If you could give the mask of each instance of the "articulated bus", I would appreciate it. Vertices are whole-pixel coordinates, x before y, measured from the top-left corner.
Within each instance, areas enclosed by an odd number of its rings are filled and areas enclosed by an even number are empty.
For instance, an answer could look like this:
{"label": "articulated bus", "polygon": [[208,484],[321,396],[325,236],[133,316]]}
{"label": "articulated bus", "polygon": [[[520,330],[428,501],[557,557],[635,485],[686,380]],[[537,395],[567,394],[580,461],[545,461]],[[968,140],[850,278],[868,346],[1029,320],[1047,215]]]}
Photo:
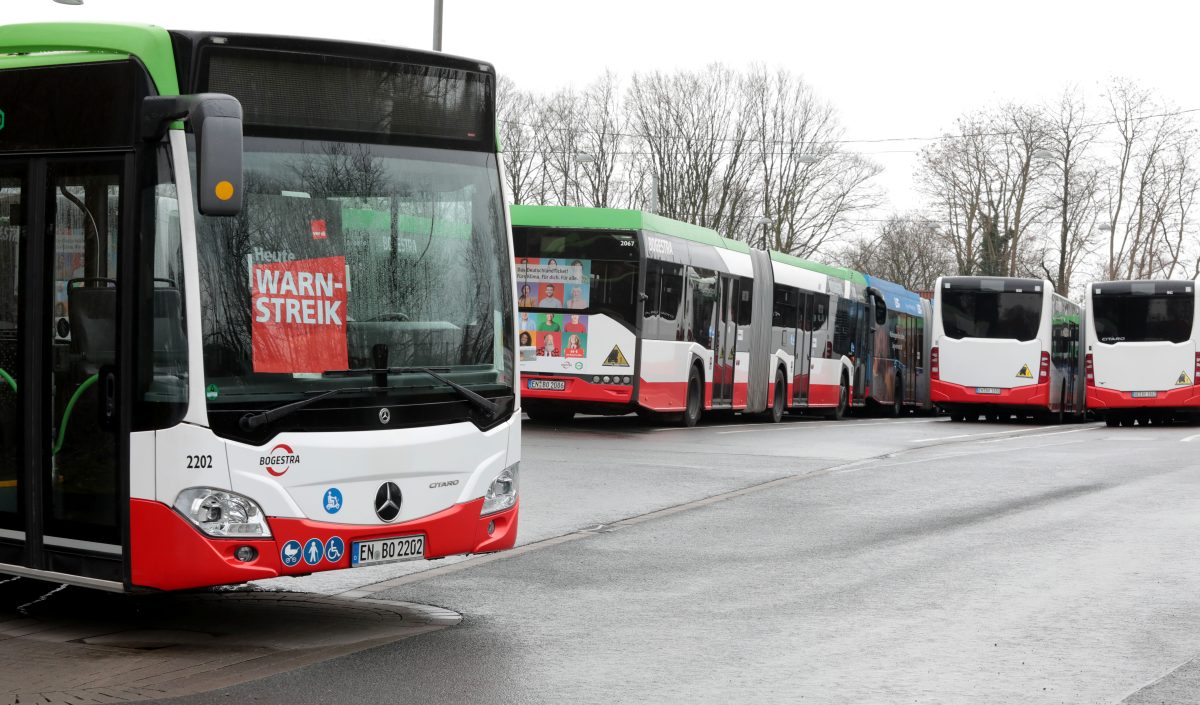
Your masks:
{"label": "articulated bus", "polygon": [[[861,274],[747,246],[704,228],[638,211],[544,206],[512,206],[516,258],[523,407],[533,420],[565,421],[578,412],[612,414],[636,412],[650,418],[694,425],[704,410],[731,410],[779,421],[786,410],[814,410],[840,419],[847,409],[881,399],[891,405],[895,388],[908,398],[904,383],[895,381],[920,363],[879,362],[880,383],[871,398],[867,377],[873,335],[891,339],[881,350],[918,350],[900,337],[911,330],[899,311],[889,319],[881,294],[870,295],[868,282]],[[894,338],[878,330],[890,320],[901,327]]]}
{"label": "articulated bus", "polygon": [[1084,414],[1084,381],[1082,371],[1082,322],[1080,306],[1054,292],[1049,280],[990,277],[942,277],[936,281],[933,306],[932,347],[929,355],[931,400],[955,421],[976,420],[981,413],[991,420],[1015,415],[1057,421]]}
{"label": "articulated bus", "polygon": [[514,382],[516,330],[511,246],[495,138],[495,73],[489,65],[439,54],[325,40],[173,31],[148,26],[37,24],[0,27],[0,302],[0,572],[115,591],[175,590],[404,560],[507,549],[517,536],[520,415]]}
{"label": "articulated bus", "polygon": [[1197,333],[1196,280],[1164,281],[1140,281],[1097,282],[1088,286],[1086,356],[1087,408],[1110,426],[1166,422],[1183,417],[1194,418],[1200,414],[1200,389],[1197,373],[1200,369],[1200,346]]}

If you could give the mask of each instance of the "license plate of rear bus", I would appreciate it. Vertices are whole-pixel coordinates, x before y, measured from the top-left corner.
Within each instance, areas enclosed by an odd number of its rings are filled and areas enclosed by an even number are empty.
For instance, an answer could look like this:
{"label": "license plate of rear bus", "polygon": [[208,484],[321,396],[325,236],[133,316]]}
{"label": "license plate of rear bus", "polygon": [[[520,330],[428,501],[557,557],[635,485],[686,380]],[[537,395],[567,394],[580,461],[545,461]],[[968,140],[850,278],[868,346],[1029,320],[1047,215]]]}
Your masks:
{"label": "license plate of rear bus", "polygon": [[526,387],[531,390],[548,391],[565,391],[566,387],[566,380],[555,380],[529,379]]}
{"label": "license plate of rear bus", "polygon": [[1001,394],[1002,389],[991,387],[977,387],[975,391],[978,394],[984,394],[997,395]]}
{"label": "license plate of rear bus", "polygon": [[424,557],[424,535],[414,535],[393,538],[352,542],[351,567],[359,567],[401,561],[420,559]]}
{"label": "license plate of rear bus", "polygon": [[1130,395],[1134,398],[1156,398],[1158,393],[1155,391],[1135,391]]}

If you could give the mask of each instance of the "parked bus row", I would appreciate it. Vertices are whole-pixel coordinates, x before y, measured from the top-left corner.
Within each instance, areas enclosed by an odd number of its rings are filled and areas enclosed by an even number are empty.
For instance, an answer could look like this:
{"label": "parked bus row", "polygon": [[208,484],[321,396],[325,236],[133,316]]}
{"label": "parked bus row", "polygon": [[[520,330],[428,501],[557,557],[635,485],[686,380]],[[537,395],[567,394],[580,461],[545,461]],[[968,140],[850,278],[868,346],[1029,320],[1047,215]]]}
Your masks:
{"label": "parked bus row", "polygon": [[838,420],[851,408],[877,407],[896,415],[906,408],[930,408],[926,366],[928,303],[896,284],[777,252],[756,249],[708,229],[638,211],[565,207],[513,206],[512,211],[519,312],[519,341],[524,409],[533,420],[564,421],[579,413],[619,414],[634,411],[646,417],[694,425],[705,411],[727,410],[759,415],[777,423],[788,410],[814,411]]}
{"label": "parked bus row", "polygon": [[563,422],[578,413],[621,414],[633,411],[649,419],[694,425],[705,411],[730,410],[778,422],[786,411],[819,413],[838,420],[850,409],[873,409],[888,414],[939,409],[956,421],[1020,416],[1053,422],[1093,414],[1115,425],[1179,417],[1200,407],[1195,385],[1200,356],[1193,336],[1193,281],[1094,283],[1083,307],[1056,293],[1049,280],[993,277],[941,277],[930,302],[892,282],[732,241],[711,230],[638,211],[515,205],[512,210],[519,312],[519,349],[524,409],[534,421]]}

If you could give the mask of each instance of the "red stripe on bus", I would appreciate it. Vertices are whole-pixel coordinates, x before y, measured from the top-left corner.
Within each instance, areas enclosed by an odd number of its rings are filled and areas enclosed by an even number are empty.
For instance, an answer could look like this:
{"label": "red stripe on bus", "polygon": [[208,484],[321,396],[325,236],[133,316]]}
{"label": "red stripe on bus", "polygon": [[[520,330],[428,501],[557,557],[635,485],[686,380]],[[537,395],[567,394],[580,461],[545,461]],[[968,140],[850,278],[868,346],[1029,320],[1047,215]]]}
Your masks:
{"label": "red stripe on bus", "polygon": [[[530,399],[560,399],[593,402],[608,402],[616,404],[628,404],[632,399],[632,385],[615,385],[595,384],[579,378],[537,374],[522,374],[522,397]],[[548,380],[563,380],[566,387],[563,391],[540,390],[528,389],[529,379]]]}
{"label": "red stripe on bus", "polygon": [[998,394],[978,394],[975,387],[969,387],[940,380],[931,380],[930,385],[931,401],[935,403],[947,403],[1042,407],[1049,408],[1049,382],[1005,389],[1000,389]]}
{"label": "red stripe on bus", "polygon": [[1176,389],[1159,391],[1154,398],[1132,397],[1133,392],[1116,390],[1094,386],[1088,386],[1086,392],[1086,404],[1089,409],[1177,408],[1200,407],[1200,391],[1193,384]]}
{"label": "red stripe on bus", "polygon": [[639,381],[639,391],[638,402],[641,407],[656,411],[681,411],[685,409],[687,382],[650,382],[643,379]]}
{"label": "red stripe on bus", "polygon": [[[162,590],[175,590],[237,583],[283,575],[295,575],[349,567],[351,542],[416,534],[425,535],[425,555],[427,559],[469,553],[483,553],[509,549],[516,543],[519,504],[508,510],[481,518],[483,497],[419,519],[391,525],[345,525],[298,518],[268,517],[273,538],[252,540],[208,538],[164,503],[132,498],[130,506],[131,550],[131,572],[134,585]],[[323,557],[314,567],[302,561],[290,568],[281,565],[280,548],[291,539],[303,544],[314,537],[324,542],[335,535],[345,543],[346,556],[332,563]],[[251,545],[259,551],[254,561],[242,562],[233,557],[237,547]],[[493,523],[493,532],[489,535],[488,526]]]}

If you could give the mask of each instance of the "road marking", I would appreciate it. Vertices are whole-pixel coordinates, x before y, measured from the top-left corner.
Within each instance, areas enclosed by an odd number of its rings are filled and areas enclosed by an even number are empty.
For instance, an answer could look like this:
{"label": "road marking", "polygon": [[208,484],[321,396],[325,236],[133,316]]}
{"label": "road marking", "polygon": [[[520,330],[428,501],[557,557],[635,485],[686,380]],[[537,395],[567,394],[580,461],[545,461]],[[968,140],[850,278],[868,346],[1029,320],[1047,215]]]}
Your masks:
{"label": "road marking", "polygon": [[1190,442],[1198,438],[1200,438],[1200,434],[1194,434],[1181,439],[1181,442]]}
{"label": "road marking", "polygon": [[1092,427],[1080,428],[1063,431],[1057,431],[1049,433],[1043,433],[1035,435],[1027,435],[1007,437],[998,439],[993,439],[982,441],[984,443],[997,443],[1015,440],[1033,439],[1045,437],[1089,431],[1098,430],[1100,427]]}
{"label": "road marking", "polygon": [[794,423],[752,427],[729,431],[717,431],[719,435],[754,432],[761,431],[772,431],[789,430],[795,427],[799,427],[819,425],[826,428],[835,429],[852,429],[879,426],[894,426],[903,424],[922,423],[932,423],[938,419],[923,419],[920,420],[848,423],[833,421],[801,422]]}
{"label": "road marking", "polygon": [[967,434],[952,435],[952,436],[917,439],[910,440],[909,443],[919,443],[967,438],[1008,434],[1025,434],[1044,430],[1039,428],[1031,428],[1033,429],[1015,430],[1008,430]]}

